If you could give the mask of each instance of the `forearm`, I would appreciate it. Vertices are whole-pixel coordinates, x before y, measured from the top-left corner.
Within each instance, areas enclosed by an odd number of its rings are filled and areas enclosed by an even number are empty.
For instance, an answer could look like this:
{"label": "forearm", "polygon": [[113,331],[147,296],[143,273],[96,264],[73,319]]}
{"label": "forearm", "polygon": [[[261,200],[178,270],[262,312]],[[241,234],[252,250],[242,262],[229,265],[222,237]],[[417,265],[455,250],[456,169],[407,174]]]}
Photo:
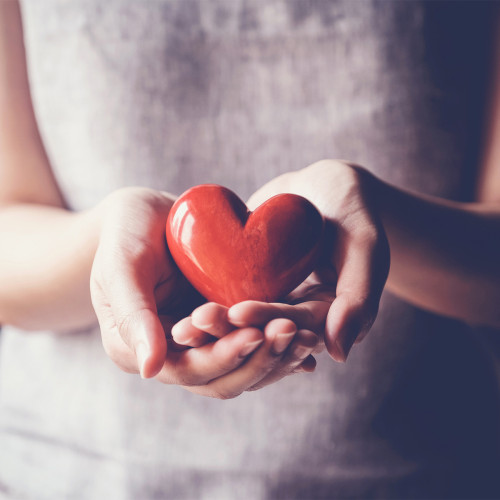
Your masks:
{"label": "forearm", "polygon": [[368,174],[369,189],[378,207],[389,242],[391,253],[391,267],[387,284],[389,289],[404,299],[425,309],[473,323],[500,327],[500,210],[489,208],[476,204],[458,203],[436,198],[420,196],[393,187]]}
{"label": "forearm", "polygon": [[0,2],[0,236],[0,323],[10,324],[29,329],[64,329],[81,327],[94,320],[90,301],[89,284],[90,269],[96,246],[98,222],[94,211],[75,215],[61,208],[64,204],[49,164],[38,130],[31,102],[23,42],[21,14],[18,2]]}
{"label": "forearm", "polygon": [[63,209],[31,204],[18,204],[0,208],[0,233],[2,237],[0,250],[0,323],[13,325],[27,329],[46,329],[65,330],[86,326],[95,320],[90,298],[89,285],[90,272],[99,236],[100,205],[89,212],[73,213]]}

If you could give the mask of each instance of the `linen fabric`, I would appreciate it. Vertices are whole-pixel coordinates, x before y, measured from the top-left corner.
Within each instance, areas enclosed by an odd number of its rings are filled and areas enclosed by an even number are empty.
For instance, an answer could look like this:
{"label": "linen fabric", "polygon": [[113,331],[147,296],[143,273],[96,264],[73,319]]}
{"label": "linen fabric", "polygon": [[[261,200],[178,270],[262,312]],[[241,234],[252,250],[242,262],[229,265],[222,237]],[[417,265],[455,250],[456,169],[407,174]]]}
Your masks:
{"label": "linen fabric", "polygon": [[[380,177],[398,186],[453,199],[470,200],[480,144],[481,112],[487,79],[490,5],[485,3],[270,0],[107,0],[23,0],[22,7],[31,86],[38,123],[55,175],[69,206],[75,210],[88,209],[120,186],[141,185],[178,194],[197,183],[218,183],[233,189],[244,199],[269,179],[323,158],[345,158],[363,165]],[[3,329],[0,350],[0,496],[28,499],[132,499],[475,498],[496,496],[495,472],[498,465],[498,390],[492,360],[479,335],[468,326],[421,311],[385,293],[374,329],[362,344],[354,348],[345,366],[321,354],[315,374],[291,376],[272,386],[229,401],[212,400],[119,371],[103,352],[98,326],[64,335]]]}

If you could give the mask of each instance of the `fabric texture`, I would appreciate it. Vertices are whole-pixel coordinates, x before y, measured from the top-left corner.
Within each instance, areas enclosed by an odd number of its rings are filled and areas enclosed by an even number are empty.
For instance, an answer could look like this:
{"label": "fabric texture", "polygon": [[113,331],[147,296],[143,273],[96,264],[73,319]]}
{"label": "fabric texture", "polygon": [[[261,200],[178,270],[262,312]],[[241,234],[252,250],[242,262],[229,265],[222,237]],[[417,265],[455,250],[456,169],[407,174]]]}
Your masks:
{"label": "fabric texture", "polygon": [[[345,158],[362,164],[387,181],[406,188],[454,199],[468,200],[478,153],[488,45],[489,4],[407,2],[272,0],[107,0],[24,0],[23,15],[31,85],[39,126],[57,179],[69,205],[77,211],[93,206],[114,189],[130,185],[149,186],[178,194],[192,185],[208,182],[223,184],[245,198],[270,178],[323,158]],[[226,402],[201,398],[183,390],[120,372],[103,353],[98,328],[57,336],[49,332],[25,333],[6,326],[2,334],[0,366],[0,494],[13,499],[151,499],[458,498],[495,497],[499,416],[498,389],[491,359],[478,335],[465,325],[421,311],[385,293],[378,319],[366,341],[354,348],[347,364],[337,364],[322,354],[315,374],[290,377],[265,389]]]}

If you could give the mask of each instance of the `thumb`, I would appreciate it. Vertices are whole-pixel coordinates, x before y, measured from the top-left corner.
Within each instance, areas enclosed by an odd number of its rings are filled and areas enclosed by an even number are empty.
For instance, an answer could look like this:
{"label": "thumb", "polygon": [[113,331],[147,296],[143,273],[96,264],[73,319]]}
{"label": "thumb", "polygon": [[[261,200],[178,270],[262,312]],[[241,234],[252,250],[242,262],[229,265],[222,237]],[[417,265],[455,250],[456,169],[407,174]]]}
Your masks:
{"label": "thumb", "polygon": [[142,378],[149,378],[153,377],[160,372],[166,358],[167,350],[167,343],[162,325],[155,310],[140,306],[121,316],[116,316],[116,324],[121,337],[135,354],[137,361],[138,368]]}
{"label": "thumb", "polygon": [[345,361],[354,342],[365,337],[374,322],[377,315],[381,296],[389,269],[390,258],[388,244],[384,233],[379,233],[373,239],[360,238],[345,242],[343,257],[340,262],[338,273],[337,296],[333,302],[328,313],[325,331],[325,343],[330,354],[336,361]]}
{"label": "thumb", "polygon": [[132,271],[128,266],[124,269],[114,270],[112,279],[103,287],[103,291],[109,302],[116,326],[121,337],[125,343],[135,354],[139,371],[143,378],[150,378],[159,373],[165,361],[167,352],[167,343],[164,330],[158,314],[154,294],[154,284],[144,274]]}
{"label": "thumb", "polygon": [[377,307],[372,308],[365,302],[357,300],[345,292],[337,296],[330,308],[327,316],[325,328],[325,343],[328,351],[333,359],[340,362],[345,362],[352,346],[356,340],[364,337],[371,327],[377,314]]}

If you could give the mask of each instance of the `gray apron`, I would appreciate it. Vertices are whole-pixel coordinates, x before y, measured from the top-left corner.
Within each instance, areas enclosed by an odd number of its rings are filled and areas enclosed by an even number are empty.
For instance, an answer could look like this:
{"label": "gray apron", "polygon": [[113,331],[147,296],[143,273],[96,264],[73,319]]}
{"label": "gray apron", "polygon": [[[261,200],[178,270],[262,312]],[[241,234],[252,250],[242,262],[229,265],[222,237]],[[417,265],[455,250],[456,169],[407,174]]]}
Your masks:
{"label": "gray apron", "polygon": [[[476,166],[490,17],[488,4],[353,1],[217,0],[24,0],[23,13],[32,92],[41,133],[57,179],[69,206],[78,211],[93,206],[114,189],[133,184],[179,193],[197,183],[214,182],[228,186],[244,198],[272,177],[324,158],[346,158],[361,164],[395,185],[454,199],[469,199]],[[0,491],[17,499],[121,499],[428,498],[496,496],[494,477],[498,463],[498,390],[490,358],[479,337],[466,325],[432,315],[385,294],[378,319],[367,339],[353,350],[345,366],[321,354],[315,374],[290,377],[268,388],[225,402],[201,398],[183,390],[120,372],[104,354],[97,327],[60,336],[47,332],[25,333],[6,326],[0,351]]]}

